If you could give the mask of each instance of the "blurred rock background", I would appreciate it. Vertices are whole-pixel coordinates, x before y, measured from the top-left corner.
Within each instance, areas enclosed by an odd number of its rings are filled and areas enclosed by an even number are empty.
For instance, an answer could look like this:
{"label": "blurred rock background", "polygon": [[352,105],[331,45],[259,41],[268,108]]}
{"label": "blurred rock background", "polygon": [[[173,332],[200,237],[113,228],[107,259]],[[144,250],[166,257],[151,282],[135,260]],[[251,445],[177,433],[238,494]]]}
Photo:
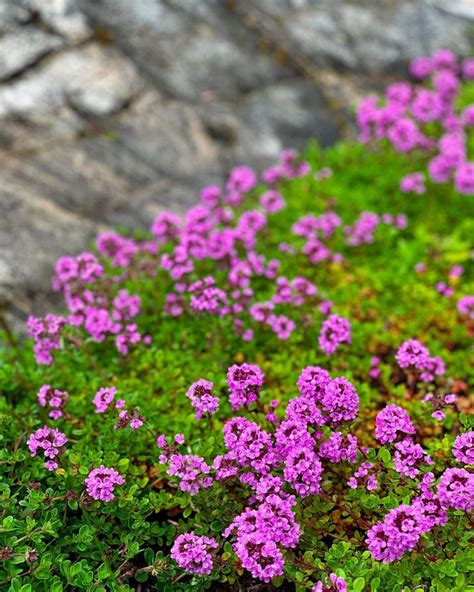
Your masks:
{"label": "blurred rock background", "polygon": [[166,207],[178,211],[195,201],[201,185],[221,182],[231,165],[242,162],[259,168],[275,160],[283,147],[301,148],[313,136],[324,145],[354,134],[351,112],[360,97],[405,74],[408,59],[445,46],[465,56],[471,49],[474,2],[469,0],[0,0],[0,305],[14,321],[23,318],[31,311],[39,315],[55,306],[49,283],[56,258],[88,248],[97,231],[119,225],[131,228],[148,225],[159,210]]}

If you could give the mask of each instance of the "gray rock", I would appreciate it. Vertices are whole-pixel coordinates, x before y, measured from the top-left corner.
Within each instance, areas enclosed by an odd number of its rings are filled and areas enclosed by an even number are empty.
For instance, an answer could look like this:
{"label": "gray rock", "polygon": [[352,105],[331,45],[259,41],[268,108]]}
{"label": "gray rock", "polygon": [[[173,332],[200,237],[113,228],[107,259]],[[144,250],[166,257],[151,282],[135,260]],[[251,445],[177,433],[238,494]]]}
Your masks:
{"label": "gray rock", "polygon": [[284,82],[275,84],[247,96],[237,111],[240,123],[238,141],[235,148],[235,156],[239,160],[262,167],[274,162],[285,147],[291,146],[300,149],[304,148],[309,137],[318,137],[322,145],[330,145],[340,137],[341,132],[336,123],[333,115],[324,103],[321,94],[312,82],[296,79],[291,79]]}
{"label": "gray rock", "polygon": [[88,24],[85,16],[78,8],[76,0],[24,0],[28,9],[37,13],[44,24],[55,32],[63,37],[70,43],[75,43],[83,41],[91,37],[92,31]]}
{"label": "gray rock", "polygon": [[63,43],[60,37],[46,33],[32,26],[23,27],[17,31],[8,33],[0,38],[0,81],[6,80],[20,73],[37,62],[47,54],[54,50],[59,48]]}
{"label": "gray rock", "polygon": [[321,66],[334,65],[338,66],[342,65],[349,69],[355,68],[359,65],[357,56],[348,42],[349,40],[347,33],[336,16],[329,13],[319,13],[315,11],[294,14],[294,18],[284,24],[284,28],[290,39],[299,50],[310,56],[314,64]]}
{"label": "gray rock", "polygon": [[474,5],[472,0],[457,0],[454,2],[451,0],[431,0],[431,4],[440,10],[457,17],[461,19],[467,19],[474,22]]}
{"label": "gray rock", "polygon": [[[38,312],[45,312],[53,299],[50,292],[49,281],[54,261],[65,252],[75,252],[82,250],[98,229],[98,225],[82,219],[56,206],[33,191],[26,194],[21,193],[22,185],[2,178],[3,183],[0,205],[0,300],[14,311],[17,318],[29,313],[33,305]],[[9,164],[2,157],[2,167]]]}
{"label": "gray rock", "polygon": [[[343,67],[348,70],[374,74],[396,70],[402,74],[409,59],[421,54],[430,53],[439,48],[449,48],[462,55],[468,53],[471,44],[469,20],[457,17],[463,12],[459,7],[465,2],[445,2],[441,0],[383,0],[375,3],[371,0],[360,0],[356,2],[337,0],[302,1],[299,7],[290,1],[278,0],[277,5],[280,12],[277,29],[285,33],[297,48],[317,65]],[[271,0],[256,0],[247,4],[264,10],[265,18],[272,18]]]}
{"label": "gray rock", "polygon": [[188,101],[203,101],[217,99],[229,100],[241,94],[274,82],[289,74],[287,69],[278,65],[273,58],[259,50],[254,38],[238,19],[233,19],[216,0],[201,2],[191,1],[186,3],[160,2],[156,0],[135,0],[132,4],[126,0],[103,0],[97,3],[83,1],[82,5],[92,21],[108,29],[119,47],[129,55],[149,80],[172,97]]}
{"label": "gray rock", "polygon": [[50,58],[47,63],[41,65],[30,73],[6,87],[0,87],[0,116],[15,115],[27,116],[31,113],[53,113],[69,101],[74,106],[88,115],[103,117],[114,113],[139,92],[141,81],[132,63],[117,52],[114,48],[93,44],[87,46],[64,51]]}
{"label": "gray rock", "polygon": [[13,2],[10,0],[0,0],[0,33],[3,34],[9,32],[18,30],[19,25],[28,21],[30,17],[30,12],[21,4],[17,2]]}

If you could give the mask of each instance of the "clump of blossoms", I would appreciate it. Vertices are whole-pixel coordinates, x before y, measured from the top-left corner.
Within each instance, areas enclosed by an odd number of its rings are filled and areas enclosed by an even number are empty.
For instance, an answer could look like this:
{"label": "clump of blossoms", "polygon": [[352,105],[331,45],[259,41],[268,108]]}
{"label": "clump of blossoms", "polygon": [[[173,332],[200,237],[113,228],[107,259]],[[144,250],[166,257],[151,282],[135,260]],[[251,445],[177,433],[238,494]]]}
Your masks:
{"label": "clump of blossoms", "polygon": [[211,487],[213,480],[209,475],[210,468],[202,457],[194,455],[190,455],[172,454],[168,461],[169,465],[168,474],[178,477],[180,481],[179,486],[182,491],[186,491],[194,496],[199,490]]}
{"label": "clump of blossoms", "polygon": [[430,516],[429,511],[430,503],[420,499],[409,505],[401,505],[389,512],[382,521],[374,525],[368,532],[366,541],[373,558],[388,564],[401,558],[405,553],[414,549],[423,534],[427,532],[437,525],[446,522],[446,517],[443,511],[438,508],[438,515]]}
{"label": "clump of blossoms", "polygon": [[[318,216],[310,215],[303,216],[291,227],[294,234],[307,240],[300,250],[307,257],[312,264],[318,264],[326,260],[339,263],[343,260],[342,255],[332,251],[328,241],[335,235],[336,231],[342,224],[341,218],[333,211],[328,211]],[[345,243],[350,246],[356,246],[373,243],[375,239],[375,231],[381,224],[390,225],[398,229],[405,229],[408,222],[404,214],[394,214],[387,213],[380,215],[376,213],[367,211],[361,213],[352,225],[343,226],[343,232],[345,236]]]}
{"label": "clump of blossoms", "polygon": [[445,408],[449,405],[451,405],[456,402],[457,396],[452,393],[448,394],[444,394],[441,392],[437,392],[433,393],[428,393],[423,397],[422,402],[429,403],[433,410],[431,416],[438,421],[442,421],[446,416],[445,412]]}
{"label": "clump of blossoms", "polygon": [[196,411],[195,419],[200,419],[207,414],[212,415],[217,411],[219,404],[219,398],[213,395],[213,383],[204,379],[200,379],[192,384],[185,395],[190,399],[192,405]]}
{"label": "clump of blossoms", "polygon": [[456,439],[453,446],[452,452],[457,462],[462,463],[469,465],[474,465],[474,432],[470,431],[459,435]]}
{"label": "clump of blossoms", "polygon": [[375,431],[376,437],[382,444],[393,442],[401,437],[405,437],[405,435],[413,435],[415,432],[415,428],[410,419],[407,412],[402,408],[394,404],[390,404],[377,414],[376,419],[376,427]]}
{"label": "clump of blossoms", "polygon": [[[307,369],[299,381],[303,393],[300,400],[292,400],[287,410],[288,420],[279,427],[274,440],[271,434],[255,423],[242,417],[235,417],[224,425],[224,443],[228,452],[216,458],[212,464],[216,481],[225,482],[237,478],[254,492],[252,497],[260,502],[255,506],[249,506],[230,523],[223,536],[234,538],[232,546],[243,567],[255,577],[265,582],[284,572],[284,558],[282,548],[294,548],[298,543],[301,532],[293,510],[297,500],[294,494],[284,492],[287,487],[301,498],[319,494],[323,465],[317,451],[317,435],[312,436],[307,428],[328,422],[335,425],[357,415],[358,399],[349,382],[343,378],[333,379],[322,368]],[[164,438],[160,436],[159,445],[166,450],[165,459],[169,464],[168,472],[181,478],[180,487],[194,494],[201,488],[212,485],[212,477],[208,477],[209,467],[202,458],[172,454]],[[254,365],[245,364],[230,368],[228,374],[229,386],[241,392],[249,386],[261,388],[264,374]],[[354,459],[356,439],[349,435],[347,439],[335,432],[332,438],[332,449],[339,445],[339,453],[335,460],[333,450],[324,455],[338,462]],[[296,434],[298,445],[287,446],[292,434]],[[325,386],[317,392],[313,385],[316,381]]]}
{"label": "clump of blossoms", "polygon": [[118,410],[117,422],[114,426],[114,430],[123,429],[130,427],[134,431],[143,426],[144,420],[140,414],[138,408],[134,408],[131,413],[128,409],[125,409],[126,403],[123,399],[115,399],[118,390],[114,387],[103,387],[98,390],[93,399],[93,403],[96,408],[96,413],[102,414],[112,409]]}
{"label": "clump of blossoms", "polygon": [[343,343],[351,344],[351,329],[349,320],[342,317],[336,314],[332,314],[324,321],[321,330],[319,337],[319,345],[322,351],[327,355],[332,355],[338,348]]}
{"label": "clump of blossoms", "polygon": [[[359,401],[355,387],[344,377],[332,378],[324,368],[308,365],[300,374],[297,383],[300,394],[289,401],[282,420],[273,411],[269,419],[264,404],[247,411],[255,420],[240,415],[225,422],[223,429],[224,452],[208,462],[203,458],[192,454],[180,455],[177,446],[168,444],[163,435],[156,442],[163,452],[160,461],[168,465],[167,474],[178,477],[180,488],[192,495],[211,486],[222,488],[222,495],[241,500],[242,505],[222,533],[222,540],[229,539],[233,550],[242,567],[258,580],[268,583],[274,578],[284,574],[286,561],[292,557],[290,551],[298,549],[305,527],[305,509],[310,508],[312,498],[327,498],[335,487],[343,500],[349,491],[361,488],[373,493],[382,484],[390,488],[392,468],[406,480],[393,483],[395,488],[405,487],[404,502],[368,524],[361,516],[360,528],[367,532],[366,545],[374,559],[386,563],[397,561],[406,553],[415,549],[427,533],[447,522],[449,509],[470,511],[473,505],[473,475],[465,468],[446,469],[438,478],[428,468],[434,466],[431,458],[415,440],[416,430],[407,412],[396,404],[389,404],[376,415],[375,434],[380,444],[392,446],[392,462],[385,466],[375,451],[362,446],[351,430],[358,413]],[[215,553],[221,544],[217,538],[212,543],[191,533],[179,536],[174,542],[172,554],[178,564],[191,573],[211,574]],[[263,377],[257,366],[245,364],[229,368],[228,374],[240,387],[249,380],[261,388]],[[460,463],[472,458],[472,432],[458,436],[453,447],[453,457]],[[325,581],[317,583],[316,590],[345,590],[346,581],[332,573]],[[184,442],[182,435],[176,435],[175,443]],[[405,501],[407,492],[411,498],[410,502]],[[419,355],[418,349],[409,355]],[[262,413],[261,424],[257,420]]]}
{"label": "clump of blossoms", "polygon": [[347,592],[347,584],[344,578],[338,577],[335,573],[331,573],[326,579],[324,583],[321,581],[316,584],[312,589],[312,592]]}
{"label": "clump of blossoms", "polygon": [[427,455],[419,444],[415,444],[412,439],[407,438],[395,444],[394,465],[394,469],[402,475],[413,478],[420,473],[420,467],[433,464],[431,457]]}
{"label": "clump of blossoms", "polygon": [[61,348],[61,338],[64,326],[66,325],[66,319],[49,313],[45,318],[36,318],[30,316],[27,323],[29,336],[33,338],[35,343],[34,348],[35,356],[38,364],[50,365],[53,360],[52,352]]}
{"label": "clump of blossoms", "polygon": [[444,507],[469,512],[474,509],[474,474],[463,468],[449,468],[445,470],[438,483],[436,496]]}
{"label": "clump of blossoms", "polygon": [[46,407],[51,409],[48,415],[52,419],[60,419],[63,415],[63,409],[69,397],[67,392],[52,388],[50,384],[44,384],[38,392],[37,397],[38,402],[41,407]]}
{"label": "clump of blossoms", "polygon": [[358,450],[358,442],[356,436],[349,434],[345,435],[336,431],[331,434],[327,440],[321,443],[318,451],[319,457],[326,459],[333,463],[338,463],[345,461],[352,463],[356,462]]}
{"label": "clump of blossoms", "polygon": [[367,462],[363,462],[357,469],[354,473],[352,477],[346,482],[351,489],[355,489],[359,487],[363,487],[369,491],[375,490],[378,486],[378,481],[374,473],[375,467],[374,463]]}
{"label": "clump of blossoms", "polygon": [[251,572],[252,576],[265,582],[269,582],[272,578],[283,573],[284,562],[282,553],[278,545],[291,549],[297,545],[301,533],[292,509],[296,502],[294,496],[288,496],[284,497],[270,492],[266,497],[264,502],[253,509],[248,508],[234,519],[224,533],[224,537],[234,536],[235,540],[233,547],[244,568]]}
{"label": "clump of blossoms", "polygon": [[460,314],[474,320],[474,295],[468,295],[459,299],[457,304],[457,308]]}
{"label": "clump of blossoms", "polygon": [[144,425],[144,418],[140,414],[138,408],[134,408],[131,414],[126,408],[119,411],[117,423],[114,425],[114,429],[125,429],[126,427],[130,427],[132,431],[136,431],[136,430]]}
{"label": "clump of blossoms", "polygon": [[218,548],[218,544],[216,540],[210,537],[204,536],[198,536],[191,532],[177,536],[174,542],[171,551],[171,557],[175,560],[178,565],[190,573],[201,575],[207,575],[211,573],[213,568],[213,559],[212,550]]}
{"label": "clump of blossoms", "polygon": [[57,429],[53,429],[45,425],[44,427],[40,428],[30,435],[27,444],[32,456],[35,457],[41,450],[46,460],[44,465],[48,470],[52,471],[58,468],[57,457],[63,453],[67,439],[64,433]]}
{"label": "clump of blossoms", "polygon": [[346,226],[344,229],[347,244],[354,246],[373,243],[375,239],[375,232],[380,224],[392,225],[396,228],[403,229],[407,227],[407,219],[405,215],[401,214],[394,215],[386,213],[381,216],[372,212],[362,212],[352,226]]}
{"label": "clump of blossoms", "polygon": [[263,385],[264,375],[258,366],[245,363],[241,365],[234,365],[229,368],[227,375],[227,379],[230,395],[229,400],[234,411],[241,406],[249,407],[251,403],[257,401],[258,397]]}
{"label": "clump of blossoms", "polygon": [[362,102],[356,115],[362,142],[374,142],[386,138],[398,152],[407,153],[420,152],[429,154],[428,170],[412,172],[400,179],[400,191],[421,194],[425,192],[425,172],[433,184],[453,183],[457,191],[464,195],[474,195],[474,162],[470,161],[468,136],[474,123],[474,112],[471,105],[462,111],[456,106],[462,78],[468,81],[473,79],[470,57],[461,64],[453,53],[447,50],[439,50],[431,57],[416,58],[410,65],[410,74],[419,83],[398,82],[387,87],[384,102],[380,105],[375,97],[369,97]]}
{"label": "clump of blossoms", "polygon": [[125,483],[124,479],[114,468],[108,468],[101,464],[100,467],[91,470],[85,480],[85,484],[87,493],[93,499],[107,502],[112,501],[115,497],[114,490],[117,485],[121,485]]}
{"label": "clump of blossoms", "polygon": [[396,354],[396,360],[401,368],[414,373],[424,382],[432,382],[436,376],[440,376],[444,374],[445,370],[444,364],[440,357],[436,356],[431,356],[429,350],[418,341],[413,338],[402,343]]}
{"label": "clump of blossoms", "polygon": [[381,359],[377,356],[373,356],[370,361],[370,369],[369,374],[370,378],[374,379],[375,380],[379,378],[381,373],[380,370],[379,365],[380,367]]}
{"label": "clump of blossoms", "polygon": [[96,408],[96,413],[105,413],[111,406],[114,401],[117,390],[115,387],[102,387],[97,392],[94,397],[93,402]]}

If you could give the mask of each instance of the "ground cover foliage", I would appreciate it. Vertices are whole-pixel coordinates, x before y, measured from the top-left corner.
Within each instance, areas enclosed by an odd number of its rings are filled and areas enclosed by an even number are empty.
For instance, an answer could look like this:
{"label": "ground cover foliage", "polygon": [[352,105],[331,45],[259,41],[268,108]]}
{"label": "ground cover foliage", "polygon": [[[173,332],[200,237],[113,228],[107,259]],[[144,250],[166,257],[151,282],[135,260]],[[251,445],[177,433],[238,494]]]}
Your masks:
{"label": "ground cover foliage", "polygon": [[204,187],[197,205],[180,218],[165,211],[149,230],[131,235],[124,230],[100,236],[89,253],[65,255],[56,266],[52,288],[65,296],[64,314],[28,319],[30,339],[19,345],[5,332],[0,365],[0,589],[9,591],[246,590],[462,591],[468,589],[472,559],[469,537],[474,500],[473,441],[470,390],[472,384],[474,187],[473,140],[474,61],[459,62],[447,51],[411,65],[418,82],[391,86],[384,101],[367,100],[358,111],[361,142],[344,142],[324,151],[312,143],[302,156],[285,150],[281,162],[258,177],[250,167],[235,167],[225,187]]}

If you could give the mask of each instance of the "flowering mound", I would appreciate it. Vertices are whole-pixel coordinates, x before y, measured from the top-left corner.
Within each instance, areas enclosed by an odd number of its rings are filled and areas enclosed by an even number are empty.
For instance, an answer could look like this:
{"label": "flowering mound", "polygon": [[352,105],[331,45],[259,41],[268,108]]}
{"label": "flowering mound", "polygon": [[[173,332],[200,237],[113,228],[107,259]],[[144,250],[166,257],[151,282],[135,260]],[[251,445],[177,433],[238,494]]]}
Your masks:
{"label": "flowering mound", "polygon": [[[384,105],[378,106],[376,97],[369,97],[360,105],[357,116],[361,141],[366,142],[387,139],[398,152],[405,153],[424,150],[429,158],[427,170],[431,182],[441,184],[453,182],[458,192],[465,195],[474,195],[474,162],[469,159],[469,137],[474,127],[474,105],[460,106],[458,102],[462,80],[474,81],[474,57],[460,62],[455,54],[447,50],[439,50],[431,57],[421,57],[412,62],[410,72],[417,82],[426,81],[425,85],[400,82],[391,85],[386,89]],[[400,181],[400,191],[425,194],[425,171],[417,171],[404,176]]]}
{"label": "flowering mound", "polygon": [[303,156],[284,150],[279,163],[258,175],[249,166],[234,167],[224,187],[204,187],[198,204],[181,215],[162,211],[147,232],[101,234],[91,252],[64,255],[56,264],[52,288],[65,298],[64,313],[28,318],[29,342],[1,349],[0,494],[2,502],[0,588],[11,591],[222,591],[251,590],[393,592],[420,589],[464,592],[469,586],[469,537],[474,501],[474,435],[468,386],[472,381],[474,205],[468,171],[473,147],[469,135],[474,95],[472,60],[459,61],[447,51],[413,62],[414,84],[399,83],[389,88],[382,106],[371,98],[360,107],[358,117],[363,143],[343,143],[324,151],[312,145]]}

